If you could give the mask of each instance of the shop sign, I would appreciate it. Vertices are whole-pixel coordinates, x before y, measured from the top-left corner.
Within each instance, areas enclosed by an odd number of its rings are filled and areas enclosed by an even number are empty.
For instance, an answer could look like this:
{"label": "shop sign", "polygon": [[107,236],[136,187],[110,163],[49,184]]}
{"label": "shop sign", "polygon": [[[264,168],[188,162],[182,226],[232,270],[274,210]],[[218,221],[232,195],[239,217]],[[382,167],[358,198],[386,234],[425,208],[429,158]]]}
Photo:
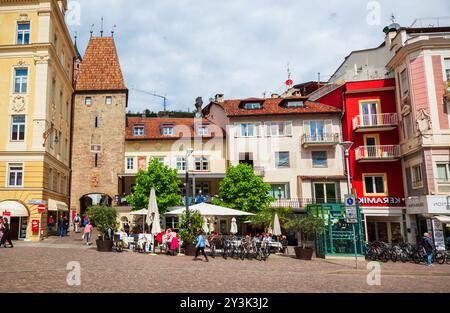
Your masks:
{"label": "shop sign", "polygon": [[444,250],[445,251],[446,249],[445,240],[441,222],[435,219],[433,219],[433,227],[434,241],[436,249],[440,251]]}
{"label": "shop sign", "polygon": [[47,203],[47,201],[41,200],[32,199],[28,201],[28,205],[32,206],[35,205],[46,205]]}
{"label": "shop sign", "polygon": [[360,197],[359,200],[359,204],[384,204],[389,205],[396,204],[400,205],[402,199],[399,197]]}
{"label": "shop sign", "polygon": [[31,227],[32,225],[32,232],[35,233],[39,232],[39,227],[40,221],[38,220],[32,220]]}
{"label": "shop sign", "polygon": [[38,213],[44,213],[46,210],[46,205],[44,204],[39,204],[38,207]]}
{"label": "shop sign", "polygon": [[2,213],[3,218],[4,217],[11,217],[11,212],[6,210]]}
{"label": "shop sign", "polygon": [[406,200],[406,205],[410,212],[410,213],[421,214],[419,213],[428,214],[449,214],[450,212],[449,207],[450,203],[450,199],[446,196],[424,196],[420,197],[412,197]]}

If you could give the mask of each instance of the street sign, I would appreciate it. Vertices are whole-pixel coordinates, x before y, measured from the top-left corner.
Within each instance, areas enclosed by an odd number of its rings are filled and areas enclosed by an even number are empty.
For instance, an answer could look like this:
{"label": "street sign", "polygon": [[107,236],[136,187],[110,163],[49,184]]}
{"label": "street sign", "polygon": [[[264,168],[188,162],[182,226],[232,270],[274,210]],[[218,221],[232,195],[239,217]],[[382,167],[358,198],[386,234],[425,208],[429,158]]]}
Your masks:
{"label": "street sign", "polygon": [[356,204],[356,199],[355,195],[345,195],[345,203],[346,207],[354,207]]}
{"label": "street sign", "polygon": [[44,213],[46,211],[46,207],[45,204],[39,204],[38,207],[38,213]]}
{"label": "street sign", "polygon": [[346,217],[347,223],[352,224],[357,224],[358,222],[357,210],[356,206],[352,207],[346,207]]}

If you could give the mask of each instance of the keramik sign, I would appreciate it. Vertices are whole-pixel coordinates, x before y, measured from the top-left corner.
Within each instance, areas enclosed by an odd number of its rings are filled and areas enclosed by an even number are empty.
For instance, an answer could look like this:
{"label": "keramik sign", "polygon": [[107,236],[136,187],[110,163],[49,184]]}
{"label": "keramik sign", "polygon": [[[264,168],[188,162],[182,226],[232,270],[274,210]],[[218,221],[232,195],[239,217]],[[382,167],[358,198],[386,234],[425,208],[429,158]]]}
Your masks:
{"label": "keramik sign", "polygon": [[363,198],[359,198],[359,204],[387,204],[385,205],[392,204],[396,204],[400,205],[402,199],[399,197],[361,197]]}

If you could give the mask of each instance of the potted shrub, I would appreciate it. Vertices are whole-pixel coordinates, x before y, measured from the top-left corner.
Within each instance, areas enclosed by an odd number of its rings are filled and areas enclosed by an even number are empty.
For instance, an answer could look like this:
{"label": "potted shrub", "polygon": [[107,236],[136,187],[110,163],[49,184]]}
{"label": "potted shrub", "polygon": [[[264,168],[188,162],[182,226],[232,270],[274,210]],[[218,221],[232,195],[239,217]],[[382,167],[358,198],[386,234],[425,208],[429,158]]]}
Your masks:
{"label": "potted shrub", "polygon": [[294,247],[296,258],[304,260],[312,260],[312,256],[314,251],[314,247],[306,245],[309,239],[314,239],[316,234],[325,231],[325,223],[322,218],[311,215],[307,215],[304,217],[296,217],[288,221],[285,226],[286,230],[291,233],[300,233],[300,235],[302,246]]}
{"label": "potted shrub", "polygon": [[117,225],[117,218],[118,214],[116,209],[111,207],[105,206],[92,206],[87,212],[89,219],[93,225],[100,233],[98,239],[96,240],[97,250],[100,252],[112,252],[113,240],[108,239],[108,230],[113,224],[116,229]]}
{"label": "potted shrub", "polygon": [[198,211],[188,210],[183,213],[180,217],[179,224],[180,232],[179,230],[180,239],[182,240],[185,252],[185,255],[190,256],[195,256],[195,243],[197,232],[201,230],[204,222],[203,218]]}

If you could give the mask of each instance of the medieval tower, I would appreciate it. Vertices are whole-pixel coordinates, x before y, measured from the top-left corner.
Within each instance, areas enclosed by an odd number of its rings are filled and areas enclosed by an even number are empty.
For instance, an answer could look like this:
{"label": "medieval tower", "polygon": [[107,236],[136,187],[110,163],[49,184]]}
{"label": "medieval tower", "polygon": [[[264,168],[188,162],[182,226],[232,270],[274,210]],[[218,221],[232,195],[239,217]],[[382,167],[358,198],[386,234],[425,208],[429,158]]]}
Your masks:
{"label": "medieval tower", "polygon": [[112,37],[92,37],[89,42],[84,57],[79,66],[79,71],[75,84],[75,88],[73,112],[71,197],[70,204],[71,211],[75,211],[83,214],[87,207],[93,204],[100,204],[115,205],[115,197],[118,193],[118,174],[123,171],[124,158],[126,109],[128,98],[128,91],[124,81],[114,40]]}

